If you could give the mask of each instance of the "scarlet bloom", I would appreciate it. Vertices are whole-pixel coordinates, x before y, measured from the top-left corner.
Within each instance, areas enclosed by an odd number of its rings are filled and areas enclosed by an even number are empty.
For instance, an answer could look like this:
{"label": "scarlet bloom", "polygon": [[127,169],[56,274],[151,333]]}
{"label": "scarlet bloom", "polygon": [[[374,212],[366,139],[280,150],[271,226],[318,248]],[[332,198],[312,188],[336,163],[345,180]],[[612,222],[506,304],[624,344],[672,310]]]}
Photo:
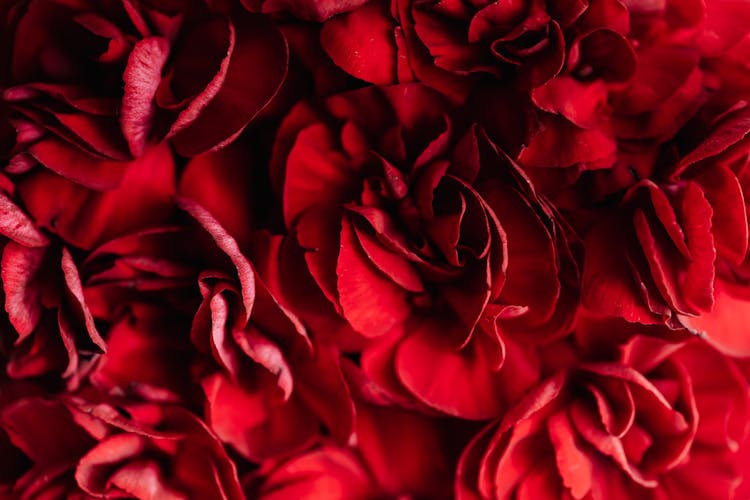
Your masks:
{"label": "scarlet bloom", "polygon": [[194,0],[183,4],[162,0],[143,2],[115,2],[35,0],[14,2],[1,20],[3,32],[12,33],[11,74],[3,95],[12,108],[12,121],[17,131],[17,146],[10,167],[15,172],[24,171],[37,162],[70,179],[93,188],[106,189],[115,186],[124,172],[114,163],[142,155],[149,145],[168,139],[181,154],[191,155],[220,146],[232,140],[274,96],[286,74],[287,46],[279,30],[266,17],[239,12],[234,17],[214,11],[201,0]]}
{"label": "scarlet bloom", "polygon": [[595,72],[628,72],[633,62],[630,48],[623,36],[628,31],[627,10],[623,4],[610,0],[599,0],[575,2],[525,0],[501,2],[440,2],[404,0],[382,1],[376,0],[326,21],[320,37],[325,49],[336,63],[352,75],[375,84],[420,80],[460,100],[482,73],[525,88],[539,87],[565,70],[588,77]]}
{"label": "scarlet bloom", "polygon": [[106,345],[99,332],[84,297],[80,276],[76,265],[68,249],[57,245],[27,247],[11,241],[4,247],[0,264],[5,298],[5,309],[13,329],[13,345],[6,368],[9,375],[14,378],[33,377],[55,372],[65,378],[78,376],[79,365],[86,359],[106,350]]}
{"label": "scarlet bloom", "polygon": [[235,467],[216,438],[199,419],[181,407],[129,401],[114,401],[103,399],[93,394],[48,399],[37,396],[21,397],[0,410],[0,427],[26,459],[27,467],[12,485],[12,493],[19,497],[55,498],[73,496],[131,496],[137,498],[182,498],[186,495],[198,495],[204,498],[243,499]]}
{"label": "scarlet bloom", "polygon": [[750,344],[744,319],[749,311],[747,285],[748,218],[745,197],[749,186],[747,169],[750,143],[746,137],[750,129],[750,113],[745,105],[716,118],[707,129],[707,137],[689,151],[672,150],[676,157],[653,172],[652,179],[639,182],[628,190],[618,208],[598,220],[586,237],[587,254],[583,272],[582,295],[584,305],[593,311],[622,317],[628,321],[646,324],[665,323],[674,328],[687,327],[730,355],[746,356],[750,351]]}
{"label": "scarlet bloom", "polygon": [[195,314],[190,335],[197,350],[208,358],[195,367],[206,401],[206,420],[219,437],[247,459],[255,462],[282,457],[310,446],[319,438],[322,426],[344,444],[351,438],[353,420],[353,404],[339,367],[338,352],[328,346],[309,337],[305,328],[296,316],[280,305],[235,241],[204,208],[192,201],[184,199],[179,203],[202,225],[230,265],[203,269],[198,276],[198,285],[203,300]]}
{"label": "scarlet bloom", "polygon": [[[741,478],[742,456],[737,453],[745,438],[748,428],[748,398],[746,382],[733,362],[700,340],[670,343],[651,337],[635,336],[620,347],[618,355],[612,360],[584,362],[558,372],[529,393],[519,405],[479,434],[465,451],[458,468],[456,495],[460,499],[529,498],[548,499],[571,498],[731,498]],[[598,330],[599,343],[605,331]]]}
{"label": "scarlet bloom", "polygon": [[[519,363],[520,371],[533,379],[534,365],[517,340],[546,339],[566,333],[572,316],[571,300],[576,297],[577,272],[565,230],[546,201],[536,194],[527,177],[475,126],[464,126],[439,94],[419,84],[367,89],[330,97],[319,110],[304,102],[293,109],[282,125],[275,147],[271,175],[278,185],[289,235],[281,250],[282,295],[309,325],[320,324],[327,313],[345,320],[353,332],[340,334],[336,341],[355,349],[364,342],[363,365],[366,371],[393,392],[450,413],[471,418],[486,418],[498,413],[505,399],[522,389],[528,378],[516,376],[505,385],[505,372],[498,372],[506,356]],[[518,333],[518,339],[502,336],[506,333]],[[303,266],[302,273],[283,275]],[[433,366],[452,367],[435,373]],[[309,275],[309,291],[301,279]]]}

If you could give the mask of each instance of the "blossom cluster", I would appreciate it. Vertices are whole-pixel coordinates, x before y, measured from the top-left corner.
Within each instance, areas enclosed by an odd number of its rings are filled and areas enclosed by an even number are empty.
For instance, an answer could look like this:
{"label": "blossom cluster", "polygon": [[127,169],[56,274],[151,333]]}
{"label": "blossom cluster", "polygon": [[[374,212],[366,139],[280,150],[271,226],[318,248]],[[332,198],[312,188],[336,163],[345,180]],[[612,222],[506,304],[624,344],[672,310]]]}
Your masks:
{"label": "blossom cluster", "polygon": [[750,495],[750,0],[2,0],[0,12],[0,498],[303,499],[455,498],[462,499],[726,499]]}

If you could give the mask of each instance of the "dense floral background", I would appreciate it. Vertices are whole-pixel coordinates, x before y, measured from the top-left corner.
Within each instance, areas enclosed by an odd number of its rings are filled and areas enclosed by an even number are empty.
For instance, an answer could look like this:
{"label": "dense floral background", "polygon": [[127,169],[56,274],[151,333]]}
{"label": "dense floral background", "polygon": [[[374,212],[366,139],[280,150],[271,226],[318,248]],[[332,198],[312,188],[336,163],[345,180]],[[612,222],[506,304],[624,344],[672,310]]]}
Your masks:
{"label": "dense floral background", "polygon": [[747,499],[750,490],[750,0],[0,0],[0,35],[0,498],[6,499],[438,499]]}

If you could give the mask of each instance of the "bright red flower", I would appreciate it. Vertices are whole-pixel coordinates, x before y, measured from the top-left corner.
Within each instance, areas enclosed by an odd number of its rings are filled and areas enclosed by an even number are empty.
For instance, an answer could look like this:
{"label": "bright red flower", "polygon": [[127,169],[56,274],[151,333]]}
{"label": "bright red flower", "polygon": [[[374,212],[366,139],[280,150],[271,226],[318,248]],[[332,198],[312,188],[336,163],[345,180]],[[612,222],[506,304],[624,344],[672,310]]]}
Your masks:
{"label": "bright red flower", "polygon": [[730,355],[744,356],[750,353],[750,336],[744,325],[749,310],[747,286],[748,217],[745,197],[749,186],[747,169],[749,154],[750,113],[745,106],[718,118],[711,126],[707,137],[695,147],[655,172],[652,180],[644,180],[632,187],[611,216],[601,217],[588,234],[585,242],[587,253],[584,266],[582,290],[583,303],[593,311],[622,317],[629,321],[648,324],[665,323],[674,328],[687,327]]}

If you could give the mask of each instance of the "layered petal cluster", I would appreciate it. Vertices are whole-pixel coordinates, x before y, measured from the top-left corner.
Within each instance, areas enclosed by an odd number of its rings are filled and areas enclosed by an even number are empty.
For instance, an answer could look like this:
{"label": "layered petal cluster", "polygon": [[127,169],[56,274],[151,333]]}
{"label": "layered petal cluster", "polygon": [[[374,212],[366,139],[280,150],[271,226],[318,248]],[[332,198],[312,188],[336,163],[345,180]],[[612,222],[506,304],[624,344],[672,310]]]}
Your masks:
{"label": "layered petal cluster", "polygon": [[236,469],[218,440],[198,418],[181,407],[137,402],[100,400],[96,397],[74,396],[57,399],[30,396],[20,398],[4,407],[0,413],[0,420],[11,444],[32,466],[16,481],[13,493],[23,498],[120,497],[177,499],[197,495],[207,498],[243,498]]}
{"label": "layered petal cluster", "polygon": [[[746,138],[750,128],[747,108],[743,106],[717,118],[707,138],[665,167],[654,180],[645,179],[631,187],[610,217],[604,217],[587,233],[587,253],[583,276],[583,303],[591,309],[643,324],[664,323],[674,328],[687,328],[731,355],[747,356],[749,337],[738,316],[745,314],[747,296],[743,288],[747,274],[748,217],[745,196],[747,189],[748,142]],[[613,249],[620,249],[619,255],[613,256]]]}
{"label": "layered petal cluster", "polygon": [[482,499],[750,499],[750,0],[2,0],[0,4],[0,498],[15,499]]}
{"label": "layered petal cluster", "polygon": [[[4,98],[12,110],[12,121],[18,135],[15,153],[8,168],[17,173],[38,164],[88,187],[107,189],[117,185],[124,172],[122,161],[143,155],[149,146],[168,139],[182,154],[191,155],[220,146],[235,137],[266,105],[277,92],[286,73],[287,45],[278,28],[265,17],[239,13],[229,15],[200,0],[178,4],[170,1],[112,2],[12,1],[2,25],[13,43],[9,61],[13,85],[4,89]],[[246,69],[263,72],[265,78],[253,79]]]}
{"label": "layered petal cluster", "polygon": [[738,484],[737,476],[743,462],[738,451],[748,431],[748,396],[746,380],[732,362],[700,341],[670,344],[655,338],[636,336],[620,347],[619,357],[611,361],[586,361],[559,371],[528,393],[517,406],[478,435],[465,451],[458,469],[456,498],[674,498],[705,497],[731,498]]}
{"label": "layered petal cluster", "polygon": [[[571,305],[578,277],[565,226],[558,222],[553,208],[537,194],[522,171],[475,126],[462,126],[440,95],[422,85],[406,84],[378,89],[369,88],[329,98],[321,111],[304,102],[293,109],[282,125],[274,149],[271,174],[279,184],[285,222],[291,234],[280,250],[281,271],[303,266],[311,279],[311,292],[291,291],[294,306],[304,309],[310,293],[319,293],[322,306],[306,311],[302,318],[330,313],[339,316],[353,332],[342,333],[336,341],[350,345],[364,341],[363,364],[367,373],[393,394],[410,395],[439,410],[469,418],[488,418],[500,411],[504,400],[525,389],[522,377],[506,387],[502,370],[507,350],[518,351],[517,359],[533,379],[533,361],[518,343],[552,338],[567,333],[575,309]],[[435,379],[432,364],[450,366],[445,379]]]}

